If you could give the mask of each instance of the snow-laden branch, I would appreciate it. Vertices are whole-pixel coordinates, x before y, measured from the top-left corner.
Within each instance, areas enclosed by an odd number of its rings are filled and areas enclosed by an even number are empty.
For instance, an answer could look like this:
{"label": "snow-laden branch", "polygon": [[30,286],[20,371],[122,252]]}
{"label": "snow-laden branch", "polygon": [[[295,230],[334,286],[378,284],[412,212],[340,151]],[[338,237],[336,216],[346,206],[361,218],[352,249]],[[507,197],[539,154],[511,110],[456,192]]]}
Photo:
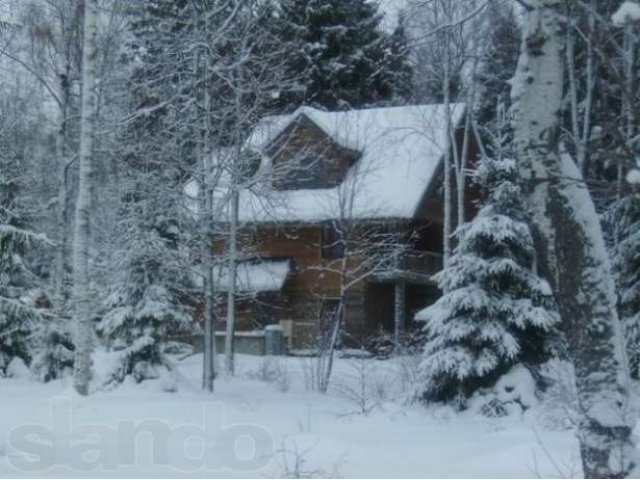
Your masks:
{"label": "snow-laden branch", "polygon": [[33,66],[24,61],[18,57],[12,54],[4,49],[0,49],[0,56],[4,55],[11,60],[16,63],[23,67],[28,72],[47,90],[54,100],[59,107],[62,107],[62,103],[59,97],[43,76],[38,73]]}
{"label": "snow-laden branch", "polygon": [[55,243],[44,234],[38,234],[6,224],[0,224],[0,238],[5,237],[12,237],[21,242],[40,243],[55,247]]}

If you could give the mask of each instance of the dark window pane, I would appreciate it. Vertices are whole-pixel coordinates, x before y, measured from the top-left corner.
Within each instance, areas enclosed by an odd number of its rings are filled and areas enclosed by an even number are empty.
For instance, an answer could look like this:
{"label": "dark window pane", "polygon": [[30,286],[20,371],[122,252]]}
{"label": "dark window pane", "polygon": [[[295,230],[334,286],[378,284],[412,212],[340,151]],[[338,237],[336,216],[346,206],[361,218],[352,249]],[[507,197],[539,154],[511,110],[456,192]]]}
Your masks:
{"label": "dark window pane", "polygon": [[322,235],[322,258],[329,259],[336,259],[344,257],[345,247],[342,236],[338,230],[332,226],[325,226]]}

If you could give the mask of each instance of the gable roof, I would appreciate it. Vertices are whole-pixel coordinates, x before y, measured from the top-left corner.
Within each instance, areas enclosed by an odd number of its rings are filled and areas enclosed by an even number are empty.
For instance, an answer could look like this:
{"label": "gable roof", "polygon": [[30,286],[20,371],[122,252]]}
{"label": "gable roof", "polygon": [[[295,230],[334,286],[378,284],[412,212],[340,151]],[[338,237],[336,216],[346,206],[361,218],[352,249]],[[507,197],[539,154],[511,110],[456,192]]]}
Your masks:
{"label": "gable roof", "polygon": [[[310,222],[330,220],[344,216],[360,219],[388,218],[405,219],[413,218],[426,191],[432,183],[444,154],[450,143],[447,134],[446,109],[444,105],[423,105],[366,109],[337,112],[327,112],[303,106],[290,115],[263,118],[248,139],[245,147],[264,153],[293,122],[304,116],[324,132],[328,137],[341,146],[361,153],[361,157],[349,171],[341,184],[334,188],[301,190],[276,190],[256,192],[241,192],[241,221],[287,221]],[[457,126],[462,118],[465,107],[461,104],[453,104],[451,108],[453,125]],[[266,155],[262,157],[261,171],[268,175],[271,159]]]}
{"label": "gable roof", "polygon": [[[265,117],[250,134],[244,147],[261,155],[260,165],[252,188],[240,191],[240,221],[253,223],[282,222],[314,223],[340,218],[365,220],[378,219],[413,219],[423,198],[436,176],[443,157],[450,144],[447,133],[446,109],[444,105],[421,105],[328,112],[304,106],[289,115]],[[341,183],[336,187],[317,189],[279,190],[271,188],[272,166],[268,148],[276,142],[287,141],[282,136],[293,130],[288,128],[300,119],[309,120],[339,146],[360,153],[360,157],[350,169]],[[464,104],[453,104],[451,108],[453,126],[459,126],[464,112]],[[215,194],[226,203],[228,195],[222,190]],[[225,210],[224,206],[219,203],[217,211]],[[189,197],[198,195],[195,189]]]}

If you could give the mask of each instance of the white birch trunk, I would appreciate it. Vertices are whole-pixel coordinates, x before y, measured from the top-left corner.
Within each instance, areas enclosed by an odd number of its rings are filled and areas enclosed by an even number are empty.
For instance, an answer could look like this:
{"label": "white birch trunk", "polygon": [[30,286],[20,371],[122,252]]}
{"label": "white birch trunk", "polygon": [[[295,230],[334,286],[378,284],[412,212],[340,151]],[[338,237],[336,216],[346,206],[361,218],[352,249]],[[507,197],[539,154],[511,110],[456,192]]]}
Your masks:
{"label": "white birch trunk", "polygon": [[69,217],[67,205],[68,189],[67,171],[69,166],[67,156],[67,122],[70,99],[70,87],[69,83],[70,69],[69,61],[67,61],[64,75],[60,75],[59,86],[60,95],[59,112],[59,122],[56,140],[56,158],[58,170],[58,203],[57,207],[58,227],[58,241],[56,247],[54,278],[54,294],[59,312],[65,311],[68,298],[67,285],[67,275],[66,271],[67,263],[68,235],[67,229]]}
{"label": "white birch trunk", "polygon": [[[214,321],[214,292],[212,251],[213,227],[213,171],[211,145],[211,130],[210,119],[211,101],[206,80],[204,86],[204,133],[202,153],[203,159],[203,172],[205,196],[204,205],[204,211],[201,220],[204,224],[203,233],[203,259],[202,263],[204,278],[204,295],[205,299],[204,312],[204,339],[203,372],[203,389],[210,392],[214,391],[216,348]],[[208,75],[208,59],[204,67],[204,75]]]}
{"label": "white birch trunk", "polygon": [[[209,182],[212,178],[210,173],[205,176],[205,212],[203,222],[205,223],[203,243],[203,259],[202,263],[204,280],[204,295],[205,299],[204,312],[204,342],[203,375],[203,389],[213,392],[214,389],[216,349],[214,325],[214,286],[212,254],[212,232],[213,190]],[[205,172],[210,172],[212,168],[210,160],[204,160]],[[211,156],[205,155],[206,158]]]}
{"label": "white birch trunk", "polygon": [[571,20],[568,23],[566,35],[566,46],[567,68],[569,81],[571,108],[571,114],[572,136],[576,152],[576,160],[582,171],[586,173],[585,161],[586,155],[586,145],[583,144],[579,120],[580,116],[579,111],[579,99],[578,94],[577,73],[575,63],[575,21]]}
{"label": "white birch trunk", "polygon": [[67,230],[68,215],[67,208],[67,177],[66,154],[65,145],[66,141],[64,113],[61,111],[61,124],[58,131],[56,142],[56,156],[58,171],[58,203],[57,207],[58,239],[56,250],[54,288],[54,293],[57,303],[57,307],[60,311],[64,311],[65,296],[65,279],[66,275],[65,270],[67,243],[68,245]]}
{"label": "white birch trunk", "polygon": [[75,226],[73,244],[73,299],[75,330],[75,344],[74,387],[80,395],[88,395],[91,376],[91,362],[93,333],[92,328],[92,297],[90,288],[89,263],[90,222],[92,210],[92,172],[94,133],[96,117],[95,73],[96,61],[97,9],[97,0],[84,0],[84,27],[82,81],[82,97],[78,194],[75,215]]}
{"label": "white birch trunk", "polygon": [[[591,13],[588,20],[589,30],[587,38],[587,91],[584,106],[582,134],[582,142],[586,150],[591,133],[591,117],[593,101],[593,97],[595,88],[595,77],[594,73],[595,65],[594,39],[593,38],[595,30],[595,13]],[[583,165],[581,166],[583,175],[586,175],[588,171],[588,158],[585,156]],[[597,0],[591,0],[590,5],[590,12],[597,12]]]}
{"label": "white birch trunk", "polygon": [[[233,376],[235,372],[234,358],[235,354],[236,297],[237,270],[238,264],[238,245],[239,211],[239,191],[241,187],[241,170],[243,166],[243,157],[242,144],[246,133],[242,131],[243,125],[242,119],[246,116],[245,105],[243,105],[245,83],[244,66],[242,60],[236,68],[236,82],[234,92],[234,113],[237,124],[234,133],[235,140],[231,168],[231,184],[229,218],[228,273],[229,283],[227,293],[227,316],[225,338],[225,361],[227,374]],[[245,47],[249,37],[244,37],[242,41]]]}
{"label": "white birch trunk", "polygon": [[[475,87],[473,85],[469,87],[472,89],[466,103],[465,123],[462,146],[462,150],[459,156],[459,166],[457,170],[456,188],[457,190],[457,228],[465,223],[466,181],[465,171],[467,167],[468,163],[469,147],[470,137],[472,133],[472,121],[474,106],[474,100],[475,92],[473,92]],[[454,139],[455,142],[455,135],[453,135]]]}
{"label": "white birch trunk", "polygon": [[[451,239],[452,231],[452,196],[451,173],[451,154],[454,143],[450,147],[446,149],[444,158],[443,191],[443,217],[443,262],[445,266],[448,264],[452,251]],[[451,124],[450,85],[450,77],[449,70],[450,64],[449,51],[448,46],[446,49],[444,71],[443,88],[445,112],[447,124],[447,129],[449,137],[452,129]]]}
{"label": "white birch trunk", "polygon": [[523,178],[534,221],[544,269],[549,276],[562,320],[562,327],[576,374],[577,403],[581,419],[578,430],[583,470],[587,478],[611,478],[628,476],[633,465],[633,447],[630,439],[631,429],[626,409],[628,402],[628,374],[610,264],[597,214],[589,192],[578,169],[568,154],[562,151],[558,134],[563,94],[563,61],[559,6],[555,0],[545,0],[526,13],[523,46],[512,91],[515,113],[515,144],[520,172]]}
{"label": "white birch trunk", "polygon": [[[624,79],[624,85],[625,93],[622,98],[622,115],[625,121],[624,135],[626,144],[630,151],[634,151],[631,142],[634,136],[635,127],[634,112],[634,105],[631,104],[634,97],[635,75],[635,49],[636,39],[633,25],[629,24],[624,28],[623,49]],[[618,162],[617,194],[619,198],[622,191],[622,184],[624,180],[624,167],[623,163],[620,159]]]}
{"label": "white birch trunk", "polygon": [[[594,13],[597,7],[597,0],[591,0],[588,15],[589,32],[585,35],[587,43],[585,98],[580,99],[578,79],[579,73],[576,68],[575,59],[576,23],[574,19],[569,19],[566,35],[566,50],[567,68],[570,92],[569,90],[572,136],[575,148],[576,161],[583,176],[587,176],[589,168],[587,154],[587,150],[591,127],[591,113],[595,86],[594,67],[595,58],[593,45],[594,23]],[[582,117],[579,113],[582,107],[583,111]]]}
{"label": "white birch trunk", "polygon": [[349,249],[345,230],[341,229],[343,238],[340,241],[344,243],[344,253],[340,261],[340,266],[339,270],[340,280],[339,305],[331,326],[331,330],[329,340],[326,346],[322,345],[318,355],[318,371],[317,375],[318,381],[318,390],[322,393],[327,393],[333,368],[334,357],[342,329],[342,325],[348,288],[347,284]]}
{"label": "white birch trunk", "polygon": [[[234,338],[236,318],[236,297],[237,263],[238,252],[237,245],[237,238],[239,207],[239,193],[235,183],[232,187],[231,197],[229,231],[228,267],[229,271],[228,279],[229,279],[227,298],[227,316],[225,342],[225,362],[228,375],[234,375],[235,368],[234,363],[234,355],[235,343]],[[234,157],[234,163],[240,160]]]}

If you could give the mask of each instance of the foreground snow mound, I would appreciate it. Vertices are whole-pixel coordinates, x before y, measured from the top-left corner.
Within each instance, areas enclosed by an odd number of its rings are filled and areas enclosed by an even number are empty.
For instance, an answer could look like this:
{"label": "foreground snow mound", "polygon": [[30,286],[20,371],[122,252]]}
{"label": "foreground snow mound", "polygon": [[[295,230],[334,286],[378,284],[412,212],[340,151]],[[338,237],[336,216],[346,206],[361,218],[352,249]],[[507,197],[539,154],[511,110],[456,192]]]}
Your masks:
{"label": "foreground snow mound", "polygon": [[[0,450],[4,442],[10,455],[0,457],[0,477],[45,477],[68,478],[86,477],[263,478],[383,477],[394,478],[514,478],[579,477],[581,473],[576,439],[572,432],[546,430],[530,412],[491,419],[470,410],[459,412],[448,406],[405,403],[402,388],[411,384],[402,380],[402,366],[397,360],[353,359],[335,358],[336,386],[350,384],[349,396],[340,387],[323,394],[308,389],[305,379],[306,360],[288,357],[269,358],[237,355],[238,375],[234,378],[218,377],[213,395],[201,391],[202,355],[195,355],[175,363],[164,378],[137,383],[130,377],[115,390],[100,389],[100,371],[106,356],[101,351],[95,360],[94,392],[83,398],[74,391],[70,379],[56,380],[46,383],[0,379],[0,387],[6,407],[0,413]],[[531,374],[523,367],[516,367],[484,397],[522,408],[529,404],[531,413],[544,408],[544,403],[536,404]],[[61,434],[40,436],[38,446],[48,455],[42,460],[28,455],[29,443],[16,442],[15,431],[34,424],[41,431]],[[375,401],[379,406],[364,414],[359,414],[353,401]],[[288,379],[288,389],[280,389],[274,371]],[[76,448],[84,448],[93,456],[79,458]],[[170,394],[173,380],[179,383],[179,391]],[[376,392],[384,387],[384,401]],[[74,438],[74,445],[67,444],[65,438]],[[353,396],[358,391],[366,392],[364,396]],[[203,451],[205,443],[214,447]],[[31,471],[20,470],[26,464]]]}

